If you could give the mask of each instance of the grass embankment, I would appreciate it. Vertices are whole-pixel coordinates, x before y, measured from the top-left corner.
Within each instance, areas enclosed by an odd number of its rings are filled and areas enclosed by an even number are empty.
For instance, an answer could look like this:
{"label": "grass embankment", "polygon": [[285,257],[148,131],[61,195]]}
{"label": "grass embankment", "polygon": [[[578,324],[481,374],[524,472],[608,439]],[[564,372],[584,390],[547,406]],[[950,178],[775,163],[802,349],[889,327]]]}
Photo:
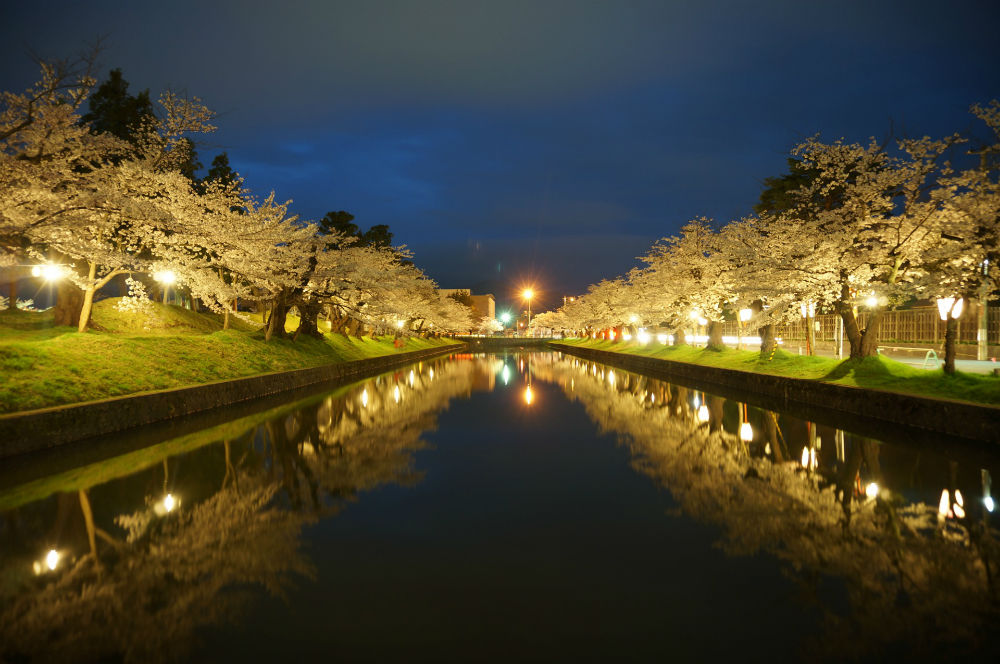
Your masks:
{"label": "grass embankment", "polygon": [[402,348],[396,349],[391,336],[374,340],[326,334],[323,339],[301,337],[296,341],[276,339],[266,343],[256,326],[232,317],[230,330],[223,330],[220,316],[195,312],[169,305],[153,304],[150,316],[116,311],[116,298],[95,303],[93,318],[104,330],[78,333],[73,328],[52,326],[52,312],[0,312],[0,414],[279,371],[297,369],[436,347],[454,342],[444,339],[409,339]]}
{"label": "grass embankment", "polygon": [[565,339],[562,343],[588,348],[728,369],[832,383],[869,389],[875,389],[926,397],[950,399],[992,405],[1000,405],[1000,377],[957,372],[950,376],[939,370],[933,371],[918,369],[882,356],[872,357],[861,360],[837,360],[833,358],[795,355],[782,350],[777,350],[771,360],[761,359],[759,352],[733,349],[710,350],[688,346],[666,346],[654,343],[643,346],[634,341],[623,342],[583,339]]}

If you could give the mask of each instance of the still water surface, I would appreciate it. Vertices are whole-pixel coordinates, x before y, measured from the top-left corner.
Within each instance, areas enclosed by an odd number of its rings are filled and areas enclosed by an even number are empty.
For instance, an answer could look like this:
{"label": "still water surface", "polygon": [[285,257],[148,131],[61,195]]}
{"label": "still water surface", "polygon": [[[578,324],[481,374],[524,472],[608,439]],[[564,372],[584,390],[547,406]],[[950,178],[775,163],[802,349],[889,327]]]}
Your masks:
{"label": "still water surface", "polygon": [[990,484],[998,465],[994,457],[889,444],[558,353],[540,352],[502,355],[459,355],[419,364],[120,456],[0,489],[0,661],[231,661],[286,660],[299,656],[333,661],[454,660],[795,660],[980,659],[998,655],[996,579],[1000,554]]}

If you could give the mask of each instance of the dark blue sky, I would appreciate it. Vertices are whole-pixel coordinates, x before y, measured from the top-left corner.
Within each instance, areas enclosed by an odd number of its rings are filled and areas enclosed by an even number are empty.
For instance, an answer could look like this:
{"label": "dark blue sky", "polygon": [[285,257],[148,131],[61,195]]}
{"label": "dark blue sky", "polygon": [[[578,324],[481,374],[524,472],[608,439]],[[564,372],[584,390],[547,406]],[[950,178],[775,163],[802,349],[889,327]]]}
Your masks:
{"label": "dark blue sky", "polygon": [[975,128],[967,107],[1000,96],[1000,59],[996,50],[1000,2],[971,0],[948,2],[693,2],[409,1],[395,2],[90,2],[36,2],[7,5],[0,29],[0,89],[22,89],[36,74],[28,52],[47,57],[71,56],[99,36],[105,36],[101,76],[119,66],[134,90],[172,88],[198,96],[219,113],[220,130],[199,148],[204,164],[223,149],[257,194],[274,191],[305,219],[316,219],[329,210],[347,209],[363,228],[385,222],[440,286],[493,291],[501,301],[529,280],[554,298],[627,271],[657,238],[673,234],[689,218],[705,214],[721,222],[750,213],[764,177],[784,172],[786,152],[800,139],[820,131],[826,139],[860,140],[889,133],[936,136]]}

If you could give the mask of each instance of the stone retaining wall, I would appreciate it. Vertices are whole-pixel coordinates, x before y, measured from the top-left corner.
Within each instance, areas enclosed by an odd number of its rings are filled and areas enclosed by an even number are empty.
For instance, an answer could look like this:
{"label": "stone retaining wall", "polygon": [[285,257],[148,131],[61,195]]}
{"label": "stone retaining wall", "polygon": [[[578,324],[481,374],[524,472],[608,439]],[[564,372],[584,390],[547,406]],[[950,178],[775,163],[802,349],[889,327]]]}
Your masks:
{"label": "stone retaining wall", "polygon": [[848,414],[853,417],[873,420],[897,426],[918,429],[964,439],[994,443],[1000,442],[1000,408],[941,399],[927,398],[801,379],[767,375],[579,347],[552,342],[550,347],[567,353],[666,380],[677,378],[695,383],[711,393],[711,386],[721,386],[720,393],[738,391],[741,399],[758,406],[773,409],[793,409],[800,406]]}
{"label": "stone retaining wall", "polygon": [[56,447],[71,442],[110,434],[141,426],[304,387],[350,378],[376,374],[394,367],[465,349],[465,344],[454,344],[441,347],[345,362],[325,366],[259,375],[198,385],[15,413],[0,416],[0,458]]}

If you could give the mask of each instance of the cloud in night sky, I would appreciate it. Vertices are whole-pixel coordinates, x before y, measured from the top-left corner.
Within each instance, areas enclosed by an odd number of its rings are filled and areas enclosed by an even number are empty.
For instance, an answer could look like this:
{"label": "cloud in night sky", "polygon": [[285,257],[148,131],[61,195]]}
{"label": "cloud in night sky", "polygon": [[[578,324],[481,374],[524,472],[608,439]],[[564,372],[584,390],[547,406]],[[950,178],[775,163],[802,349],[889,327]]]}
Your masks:
{"label": "cloud in night sky", "polygon": [[750,213],[764,178],[784,172],[787,150],[807,135],[860,140],[889,133],[938,136],[974,127],[967,107],[1000,96],[1000,76],[994,44],[1000,16],[997,2],[672,2],[433,2],[415,2],[37,2],[6,6],[0,32],[0,89],[23,89],[36,73],[26,51],[49,57],[67,56],[104,34],[103,71],[119,66],[134,90],[185,89],[220,112],[219,131],[199,148],[203,163],[223,149],[259,196],[272,189],[306,220],[340,208],[353,212],[362,227],[384,223],[416,253],[416,262],[446,287],[483,284],[499,292],[534,276],[553,294],[582,292],[588,284],[626,272],[651,243],[697,215],[724,221]]}

